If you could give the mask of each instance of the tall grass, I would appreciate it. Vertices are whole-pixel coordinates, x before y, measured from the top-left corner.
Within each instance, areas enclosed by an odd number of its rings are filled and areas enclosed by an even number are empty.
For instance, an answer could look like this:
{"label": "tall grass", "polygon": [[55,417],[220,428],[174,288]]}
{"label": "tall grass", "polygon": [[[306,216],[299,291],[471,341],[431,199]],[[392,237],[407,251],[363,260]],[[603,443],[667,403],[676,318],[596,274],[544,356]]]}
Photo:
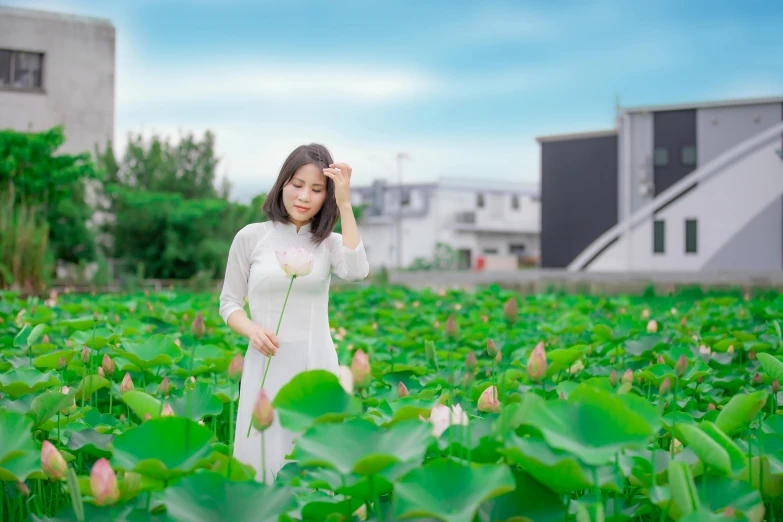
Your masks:
{"label": "tall grass", "polygon": [[51,261],[48,250],[49,229],[42,209],[36,206],[32,206],[14,201],[13,193],[3,192],[0,196],[0,263],[0,288],[12,288],[32,291],[41,289],[50,274]]}

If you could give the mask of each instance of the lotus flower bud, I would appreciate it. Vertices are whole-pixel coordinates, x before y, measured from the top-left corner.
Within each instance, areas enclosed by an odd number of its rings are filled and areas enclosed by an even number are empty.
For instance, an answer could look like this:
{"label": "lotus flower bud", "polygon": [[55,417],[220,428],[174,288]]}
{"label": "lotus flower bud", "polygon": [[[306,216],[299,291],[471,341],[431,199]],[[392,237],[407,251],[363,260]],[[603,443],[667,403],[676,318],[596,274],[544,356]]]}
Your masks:
{"label": "lotus flower bud", "polygon": [[401,398],[407,397],[409,394],[408,390],[404,383],[401,380],[398,384],[398,396]]}
{"label": "lotus flower bud", "polygon": [[613,368],[610,374],[609,380],[610,384],[613,388],[616,384],[617,382],[617,373],[616,369]]}
{"label": "lotus flower bud", "polygon": [[121,498],[116,475],[107,459],[101,457],[93,466],[90,473],[90,486],[92,494],[96,504],[100,506],[115,504]]}
{"label": "lotus flower bud", "polygon": [[756,372],[753,376],[752,380],[752,384],[754,385],[758,385],[762,384],[763,380],[763,379],[759,372]]}
{"label": "lotus flower bud", "polygon": [[674,369],[675,373],[678,377],[682,377],[686,373],[688,364],[687,358],[683,354],[678,359]]}
{"label": "lotus flower bud", "polygon": [[527,368],[528,377],[535,382],[539,382],[542,377],[546,374],[547,366],[547,362],[544,344],[543,342],[539,342],[534,349],[528,361]]}
{"label": "lotus flower bud", "polygon": [[67,339],[65,345],[66,343],[66,347],[71,348],[73,347],[73,342],[69,339]]}
{"label": "lotus flower bud", "polygon": [[115,369],[115,365],[112,359],[105,353],[102,360],[102,367],[105,374],[106,375],[110,376],[114,373]]}
{"label": "lotus flower bud", "polygon": [[661,354],[659,354],[656,361],[657,364],[665,364],[665,361]]}
{"label": "lotus flower bud", "polygon": [[669,377],[666,377],[661,384],[659,389],[659,393],[661,396],[665,395],[670,391],[671,387],[671,381]]}
{"label": "lotus flower bud", "polygon": [[351,395],[354,393],[353,374],[350,367],[344,365],[340,365],[337,372],[339,383],[348,394]]}
{"label": "lotus flower bud", "polygon": [[454,340],[458,339],[458,329],[453,315],[450,315],[447,320],[445,327],[445,334],[447,339]]}
{"label": "lotus flower bud", "polygon": [[775,378],[772,383],[772,389],[773,393],[777,394],[780,390],[781,387],[779,382],[777,378]]}
{"label": "lotus flower bud", "polygon": [[735,516],[735,509],[731,506],[727,506],[724,511],[723,514],[725,518],[734,518]]}
{"label": "lotus flower bud", "polygon": [[658,330],[658,326],[657,322],[653,319],[648,322],[647,327],[647,329],[646,327],[648,333],[656,333]]}
{"label": "lotus flower bud", "polygon": [[711,403],[709,403],[707,408],[709,412],[710,411],[714,411],[716,408],[715,404]]}
{"label": "lotus flower bud", "polygon": [[685,327],[687,324],[687,319],[684,315],[681,319],[680,323],[681,327]]}
{"label": "lotus flower bud", "polygon": [[671,315],[677,315],[678,312],[677,309],[678,308],[672,307],[670,311]]}
{"label": "lotus flower bud", "polygon": [[42,343],[47,344],[49,344],[50,343],[50,339],[48,335],[49,334],[44,334],[42,338]]}
{"label": "lotus flower bud", "polygon": [[126,417],[124,413],[122,413],[119,418],[120,422],[124,423],[126,421]]}
{"label": "lotus flower bud", "polygon": [[512,325],[516,322],[518,314],[518,306],[515,298],[511,297],[503,304],[503,309],[504,315],[507,321]]}
{"label": "lotus flower bud", "polygon": [[230,379],[234,381],[238,381],[241,377],[243,370],[243,358],[241,353],[237,353],[234,357],[229,365],[228,370],[228,375]]}
{"label": "lotus flower bud", "polygon": [[427,361],[433,365],[437,370],[438,364],[436,350],[434,342],[430,340],[425,340],[425,357]]}
{"label": "lotus flower bud", "polygon": [[565,396],[563,392],[560,392],[559,396],[559,400],[563,400],[563,401],[565,400]]}
{"label": "lotus flower bud", "polygon": [[750,350],[748,353],[749,360],[755,360],[757,359],[756,354],[753,350]]}
{"label": "lotus flower bud", "polygon": [[149,413],[145,413],[143,419],[145,421],[151,420],[151,415]]}
{"label": "lotus flower bud", "polygon": [[650,313],[649,309],[644,309],[642,312],[641,317],[644,321],[645,320],[649,319],[650,315]]}
{"label": "lotus flower bud", "polygon": [[470,351],[466,357],[465,365],[467,372],[471,372],[475,370],[477,366],[477,358],[474,352]]}
{"label": "lotus flower bud", "polygon": [[45,440],[42,445],[41,460],[42,469],[51,480],[60,480],[66,475],[67,465],[64,459],[58,450],[47,440]]}
{"label": "lotus flower bud", "polygon": [[730,345],[727,350],[727,353],[733,354],[735,350],[734,346],[732,345]]}
{"label": "lotus flower bud", "polygon": [[496,413],[499,412],[500,406],[498,398],[497,390],[495,386],[490,386],[484,390],[478,400],[477,406],[479,411],[486,412],[492,412]]}
{"label": "lotus flower bud", "polygon": [[60,356],[59,360],[58,361],[58,369],[61,369],[65,367],[66,363],[66,362],[63,356]]}
{"label": "lotus flower bud", "polygon": [[493,340],[490,338],[487,342],[487,352],[490,358],[494,358],[497,355],[498,351],[497,347]]}
{"label": "lotus flower bud", "polygon": [[[74,401],[72,405],[62,409],[61,412],[64,415],[68,416],[76,412],[77,407],[74,399]],[[70,391],[66,385],[61,388],[61,393],[64,395],[68,395]]]}
{"label": "lotus flower bud", "polygon": [[127,371],[121,383],[120,388],[121,393],[125,393],[131,391],[135,389],[130,375]]}
{"label": "lotus flower bud", "polygon": [[585,368],[584,363],[582,359],[578,360],[572,364],[568,371],[570,375],[575,375],[582,371]]}
{"label": "lotus flower bud", "polygon": [[18,491],[19,491],[20,495],[24,497],[28,497],[30,495],[30,491],[28,486],[23,482],[17,480],[16,485]]}
{"label": "lotus flower bud", "polygon": [[164,397],[168,397],[170,390],[171,387],[169,378],[167,376],[162,379],[162,380],[158,387],[158,393],[164,396]]}
{"label": "lotus flower bud", "polygon": [[270,427],[274,420],[274,410],[270,401],[264,389],[262,387],[253,406],[252,423],[256,430],[263,431]]}
{"label": "lotus flower bud", "polygon": [[105,374],[102,367],[98,367],[97,372],[99,376],[104,377],[105,377]]}
{"label": "lotus flower bud", "polygon": [[81,355],[81,359],[84,364],[88,364],[90,361],[90,355],[89,350],[86,346],[82,348]]}
{"label": "lotus flower bud", "polygon": [[168,416],[173,416],[175,415],[172,408],[169,403],[166,403],[163,407],[161,412],[161,416],[163,417]]}
{"label": "lotus flower bud", "polygon": [[624,384],[632,384],[633,382],[633,373],[631,369],[629,367],[624,373],[620,381]]}
{"label": "lotus flower bud", "polygon": [[202,312],[198,312],[191,326],[191,331],[194,337],[198,339],[202,338],[206,332],[206,328],[205,326]]}
{"label": "lotus flower bud", "polygon": [[358,389],[362,389],[368,387],[372,379],[371,369],[369,363],[368,357],[360,347],[355,353],[352,361],[351,368],[355,385]]}
{"label": "lotus flower bud", "polygon": [[93,316],[94,321],[98,321],[99,317],[99,315],[98,311],[94,311]]}

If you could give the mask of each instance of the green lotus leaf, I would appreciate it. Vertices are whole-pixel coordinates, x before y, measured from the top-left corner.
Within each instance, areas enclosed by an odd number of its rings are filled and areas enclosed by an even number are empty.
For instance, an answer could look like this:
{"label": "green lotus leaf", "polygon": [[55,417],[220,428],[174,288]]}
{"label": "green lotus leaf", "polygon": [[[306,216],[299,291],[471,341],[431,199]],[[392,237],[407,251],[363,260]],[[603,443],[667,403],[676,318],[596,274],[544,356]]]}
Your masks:
{"label": "green lotus leaf", "polygon": [[469,466],[445,459],[433,459],[423,466],[410,472],[396,483],[394,498],[394,516],[398,518],[431,517],[448,522],[472,522],[482,503],[514,490],[516,486],[514,477],[508,467],[503,465],[479,465]]}
{"label": "green lotus leaf", "polygon": [[768,396],[767,391],[758,391],[748,394],[734,395],[729,402],[722,409],[715,422],[718,428],[728,435],[732,435],[739,430],[747,428],[750,423],[762,409],[766,403]]}
{"label": "green lotus leaf", "polygon": [[347,394],[339,383],[337,376],[325,370],[310,370],[298,374],[285,385],[280,390],[275,397],[273,404],[282,426],[293,432],[300,432],[319,422],[332,422],[361,413],[361,405],[357,398]]}
{"label": "green lotus leaf", "polygon": [[118,350],[121,355],[129,361],[143,369],[161,365],[171,365],[175,362],[180,360],[183,356],[182,350],[176,345],[172,339],[165,335],[159,334],[155,334],[145,339],[139,343],[127,342],[123,343],[122,348]]}
{"label": "green lotus leaf", "polygon": [[11,371],[0,374],[0,391],[5,393],[12,397],[17,398],[23,395],[36,392],[51,387],[60,385],[60,381],[57,375],[49,372],[43,373],[34,368],[28,367],[18,368]]}
{"label": "green lotus leaf", "polygon": [[35,429],[54,416],[63,409],[73,405],[75,401],[75,390],[70,390],[68,394],[64,394],[59,391],[47,391],[35,397],[32,402],[29,409],[28,414],[33,420],[33,426]]}
{"label": "green lotus leaf", "polygon": [[[219,416],[223,410],[223,404],[220,399],[216,396],[212,385],[205,382],[198,382],[193,390],[186,390],[183,397],[175,398],[168,401],[177,416],[186,417],[190,414],[189,418],[197,421],[202,419],[206,416]],[[188,400],[190,401],[189,410],[188,409]]]}
{"label": "green lotus leaf", "polygon": [[779,383],[783,383],[783,363],[778,358],[766,353],[758,353],[757,358],[766,374],[772,379],[777,379]]}
{"label": "green lotus leaf", "polygon": [[145,414],[149,414],[153,418],[159,417],[163,406],[159,400],[144,392],[136,390],[132,390],[121,394],[121,400],[130,407],[133,411],[140,419],[144,419]]}
{"label": "green lotus leaf", "polygon": [[219,520],[229,520],[233,522],[276,522],[286,513],[296,508],[297,504],[292,489],[284,487],[267,486],[254,482],[231,482],[221,475],[213,472],[200,472],[184,478],[164,491],[164,500],[168,516],[172,521],[191,522],[211,522]]}
{"label": "green lotus leaf", "polygon": [[86,429],[80,431],[72,432],[68,441],[67,446],[70,450],[85,452],[97,458],[108,458],[112,455],[108,448],[114,436],[107,434],[102,434],[93,429]]}
{"label": "green lotus leaf", "polygon": [[94,393],[101,389],[110,387],[110,382],[105,378],[99,375],[93,374],[87,376],[80,381],[77,389],[76,398],[81,400],[83,393],[85,397],[89,397]]}
{"label": "green lotus leaf", "polygon": [[211,449],[209,444],[213,433],[208,429],[189,419],[168,416],[152,419],[131,428],[114,438],[110,448],[113,454],[110,462],[117,468],[136,472],[154,479],[168,481],[188,473],[198,466],[200,461],[209,456]]}
{"label": "green lotus leaf", "polygon": [[[376,425],[358,417],[340,424],[332,423],[317,424],[304,433],[296,442],[295,455],[300,464],[306,466],[316,465],[333,467],[343,474],[355,473],[361,475],[377,474],[393,463],[423,460],[428,447],[433,441],[430,424],[417,420],[400,422],[387,429]],[[337,440],[341,441],[340,446],[333,443]]]}
{"label": "green lotus leaf", "polygon": [[7,481],[23,481],[34,471],[40,468],[40,453],[33,440],[31,433],[33,426],[31,419],[22,413],[0,410],[0,480]]}
{"label": "green lotus leaf", "polygon": [[86,346],[89,348],[99,350],[107,346],[111,342],[115,342],[119,340],[120,336],[108,328],[104,327],[74,332],[70,338],[74,345],[79,347]]}
{"label": "green lotus leaf", "polygon": [[69,364],[78,354],[75,350],[62,350],[35,357],[33,360],[33,367],[40,369],[52,370],[59,368],[59,362],[61,358],[65,361],[65,364]]}

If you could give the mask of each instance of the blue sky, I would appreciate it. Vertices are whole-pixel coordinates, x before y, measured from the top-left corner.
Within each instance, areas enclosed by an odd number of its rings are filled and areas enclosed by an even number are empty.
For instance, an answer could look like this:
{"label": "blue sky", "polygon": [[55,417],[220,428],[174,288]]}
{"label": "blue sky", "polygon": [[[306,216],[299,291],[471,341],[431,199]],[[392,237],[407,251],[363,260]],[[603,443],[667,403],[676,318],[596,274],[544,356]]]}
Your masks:
{"label": "blue sky", "polygon": [[237,198],[245,200],[272,183],[286,155],[299,144],[314,141],[325,143],[339,160],[353,164],[357,186],[379,178],[396,179],[396,154],[403,151],[410,157],[403,162],[404,181],[429,181],[442,177],[538,183],[539,150],[534,138],[538,135],[608,128],[613,127],[615,96],[626,106],[783,95],[783,70],[779,65],[783,50],[783,1],[589,1],[529,2],[455,1],[141,0],[0,0],[1,4],[109,18],[117,29],[117,86],[116,131],[120,150],[126,132],[162,133],[176,137],[180,129],[199,133],[209,128],[216,132],[221,174],[232,180]]}

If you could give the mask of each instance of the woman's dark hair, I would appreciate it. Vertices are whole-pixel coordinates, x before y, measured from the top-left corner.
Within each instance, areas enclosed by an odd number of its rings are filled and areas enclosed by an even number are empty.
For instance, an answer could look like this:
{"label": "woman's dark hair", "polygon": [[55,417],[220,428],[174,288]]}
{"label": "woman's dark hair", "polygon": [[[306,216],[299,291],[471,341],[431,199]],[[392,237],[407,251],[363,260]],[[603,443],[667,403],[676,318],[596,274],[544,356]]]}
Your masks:
{"label": "woman's dark hair", "polygon": [[[289,154],[282,167],[277,180],[267,196],[262,208],[263,211],[271,221],[281,223],[289,223],[289,216],[284,205],[282,197],[283,188],[291,179],[299,168],[308,164],[313,164],[322,169],[327,168],[333,162],[332,155],[325,146],[313,143],[308,145],[301,145]],[[322,207],[312,219],[311,228],[313,242],[319,244],[331,234],[339,217],[339,210],[336,203],[334,182],[326,176],[326,193]]]}

